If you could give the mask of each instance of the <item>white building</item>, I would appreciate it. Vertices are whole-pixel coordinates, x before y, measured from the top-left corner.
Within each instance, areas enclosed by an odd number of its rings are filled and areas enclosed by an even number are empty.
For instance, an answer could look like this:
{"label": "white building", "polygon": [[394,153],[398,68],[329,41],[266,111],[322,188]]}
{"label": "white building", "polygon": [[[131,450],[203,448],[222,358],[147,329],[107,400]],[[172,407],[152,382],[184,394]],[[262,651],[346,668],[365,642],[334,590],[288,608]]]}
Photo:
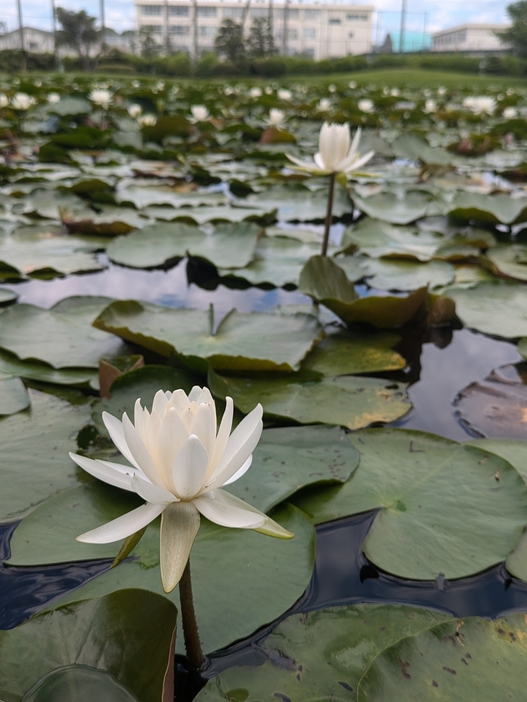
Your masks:
{"label": "white building", "polygon": [[[54,40],[53,33],[51,32],[29,27],[23,27],[23,37],[25,50],[34,53],[53,53],[54,47]],[[20,30],[14,30],[0,35],[0,50],[12,49],[19,50],[21,46]]]}
{"label": "white building", "polygon": [[[283,50],[284,46],[288,54],[300,54],[317,59],[367,53],[371,52],[372,20],[374,6],[343,4],[323,4],[314,2],[290,3],[279,0],[272,3],[272,14],[273,32],[277,48]],[[167,31],[172,50],[193,52],[194,44],[194,3],[190,0],[167,0],[162,4],[157,0],[135,0],[138,30],[149,28],[157,42],[165,46],[167,42]],[[196,6],[198,52],[213,51],[215,37],[223,19],[242,21],[248,4],[235,0],[201,0]],[[245,23],[247,34],[254,18],[269,17],[269,3],[257,0],[249,6]],[[286,32],[286,40],[284,43],[284,28]]]}
{"label": "white building", "polygon": [[438,32],[432,34],[432,40],[431,51],[439,52],[488,51],[497,51],[506,49],[507,45],[501,43],[496,34],[508,28],[508,25],[498,24],[482,24],[468,23]]}

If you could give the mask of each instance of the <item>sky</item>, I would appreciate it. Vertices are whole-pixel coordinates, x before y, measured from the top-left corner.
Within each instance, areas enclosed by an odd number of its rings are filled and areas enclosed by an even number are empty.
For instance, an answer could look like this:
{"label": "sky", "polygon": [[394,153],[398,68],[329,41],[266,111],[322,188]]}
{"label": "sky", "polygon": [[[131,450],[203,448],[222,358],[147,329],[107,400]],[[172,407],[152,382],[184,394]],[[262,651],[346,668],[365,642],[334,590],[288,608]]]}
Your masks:
{"label": "sky", "polygon": [[[407,0],[407,31],[422,31],[433,32],[467,22],[488,23],[505,23],[507,19],[506,7],[511,0],[433,0]],[[398,31],[400,22],[401,0],[355,0],[354,4],[373,5],[378,11],[377,21],[374,20],[374,43],[381,42],[388,31]],[[135,28],[135,12],[133,0],[105,0],[106,25],[119,32]],[[51,0],[21,0],[24,25],[51,30]],[[0,21],[6,22],[8,31],[18,28],[17,11],[17,0],[4,0],[0,9]],[[89,14],[99,16],[99,2],[95,0],[55,0],[56,4],[70,10],[77,10],[85,9]]]}

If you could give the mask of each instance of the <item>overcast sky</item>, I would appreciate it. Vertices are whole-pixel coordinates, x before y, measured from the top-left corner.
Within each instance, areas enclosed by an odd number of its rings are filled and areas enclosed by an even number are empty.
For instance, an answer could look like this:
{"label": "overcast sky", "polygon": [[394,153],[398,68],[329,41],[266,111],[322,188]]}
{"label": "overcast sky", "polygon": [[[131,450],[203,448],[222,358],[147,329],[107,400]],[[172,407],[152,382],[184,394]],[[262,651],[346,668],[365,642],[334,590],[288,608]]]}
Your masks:
{"label": "overcast sky", "polygon": [[[506,8],[508,0],[435,0],[407,0],[407,30],[423,31],[425,26],[428,32],[435,31],[466,22],[506,23]],[[382,41],[387,31],[397,31],[400,23],[401,0],[364,0],[356,3],[361,4],[374,5],[378,11],[378,22],[374,22],[374,41]],[[118,32],[135,27],[135,12],[132,0],[105,0],[106,14],[106,24]],[[51,0],[21,0],[24,25],[51,29]],[[75,10],[86,9],[91,15],[99,15],[99,5],[98,0],[55,0],[57,6]],[[0,21],[6,22],[9,31],[18,27],[17,20],[16,0],[4,0],[1,6]]]}

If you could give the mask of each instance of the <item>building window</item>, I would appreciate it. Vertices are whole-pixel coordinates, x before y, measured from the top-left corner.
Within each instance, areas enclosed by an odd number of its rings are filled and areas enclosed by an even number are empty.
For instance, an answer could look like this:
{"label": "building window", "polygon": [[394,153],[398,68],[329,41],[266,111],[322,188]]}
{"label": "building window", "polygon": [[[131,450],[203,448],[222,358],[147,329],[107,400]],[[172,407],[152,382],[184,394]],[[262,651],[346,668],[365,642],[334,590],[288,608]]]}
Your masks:
{"label": "building window", "polygon": [[294,8],[289,7],[288,12],[287,14],[289,19],[299,19],[299,10]]}
{"label": "building window", "polygon": [[252,8],[250,11],[250,17],[254,19],[255,18],[266,18],[269,16],[269,12],[268,8]]}
{"label": "building window", "polygon": [[217,8],[215,7],[199,6],[198,4],[197,9],[197,16],[200,17],[216,17],[217,13]]}
{"label": "building window", "polygon": [[161,11],[162,9],[161,5],[145,5],[141,6],[141,14],[146,15],[151,15],[149,16],[157,15],[157,16],[161,15]]}
{"label": "building window", "polygon": [[296,29],[288,29],[287,34],[288,39],[291,40],[297,40],[298,38],[298,30]]}
{"label": "building window", "polygon": [[303,52],[303,55],[310,58],[314,58],[315,54],[315,49],[313,48],[305,48]]}
{"label": "building window", "polygon": [[189,6],[175,5],[173,6],[169,6],[169,13],[170,15],[181,16],[189,16]]}
{"label": "building window", "polygon": [[169,30],[171,34],[178,35],[188,35],[189,33],[189,26],[178,25],[174,25],[169,27]]}
{"label": "building window", "polygon": [[144,31],[149,32],[153,34],[162,34],[162,25],[142,25],[141,28]]}
{"label": "building window", "polygon": [[198,30],[200,36],[206,36],[210,37],[216,35],[216,27],[212,26],[200,26],[199,25]]}
{"label": "building window", "polygon": [[317,19],[320,17],[321,11],[316,9],[305,9],[304,12],[304,19]]}
{"label": "building window", "polygon": [[362,14],[347,14],[345,18],[349,21],[367,21],[368,19],[368,15],[366,14],[360,13]]}
{"label": "building window", "polygon": [[329,20],[329,24],[332,25],[340,25],[341,23],[341,22],[340,18],[330,18]]}
{"label": "building window", "polygon": [[304,28],[304,38],[307,39],[315,39],[316,37],[316,29],[314,28]]}
{"label": "building window", "polygon": [[223,18],[240,19],[243,17],[244,9],[240,7],[224,7],[223,10]]}

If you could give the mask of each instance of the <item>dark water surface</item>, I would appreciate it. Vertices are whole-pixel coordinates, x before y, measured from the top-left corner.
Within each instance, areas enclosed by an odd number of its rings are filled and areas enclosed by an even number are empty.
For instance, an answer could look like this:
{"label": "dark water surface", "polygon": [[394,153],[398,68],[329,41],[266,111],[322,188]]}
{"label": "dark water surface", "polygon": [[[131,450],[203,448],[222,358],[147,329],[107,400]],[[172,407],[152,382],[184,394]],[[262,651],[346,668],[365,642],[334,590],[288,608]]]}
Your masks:
{"label": "dark water surface", "polygon": [[[361,551],[361,545],[375,515],[368,513],[318,527],[316,568],[307,592],[288,614],[337,605],[362,602],[402,603],[434,608],[460,616],[477,615],[496,617],[512,611],[527,610],[527,584],[510,578],[502,565],[476,576],[456,581],[417,582],[405,581],[379,571],[366,560]],[[423,332],[414,330],[404,334],[399,348],[409,363],[407,369],[397,377],[410,383],[409,394],[414,408],[393,426],[429,431],[456,440],[467,440],[473,435],[458,419],[453,402],[457,394],[469,383],[483,379],[496,367],[521,360],[515,345],[464,329]],[[187,282],[186,261],[167,271],[143,271],[111,266],[103,272],[49,281],[31,281],[10,287],[19,293],[21,301],[48,307],[63,298],[76,294],[106,295],[118,299],[139,299],[176,307],[206,308],[213,303],[219,319],[234,306],[241,311],[263,311],[277,305],[302,304],[310,301],[299,293],[276,289],[231,290],[221,285],[211,292]],[[33,568],[0,567],[0,629],[16,626],[57,596],[72,590],[110,567],[110,560],[74,565]],[[264,662],[257,644],[276,622],[246,641],[211,656],[207,677],[235,664]],[[0,527],[0,557],[7,558],[9,550],[9,540],[15,525]]]}

